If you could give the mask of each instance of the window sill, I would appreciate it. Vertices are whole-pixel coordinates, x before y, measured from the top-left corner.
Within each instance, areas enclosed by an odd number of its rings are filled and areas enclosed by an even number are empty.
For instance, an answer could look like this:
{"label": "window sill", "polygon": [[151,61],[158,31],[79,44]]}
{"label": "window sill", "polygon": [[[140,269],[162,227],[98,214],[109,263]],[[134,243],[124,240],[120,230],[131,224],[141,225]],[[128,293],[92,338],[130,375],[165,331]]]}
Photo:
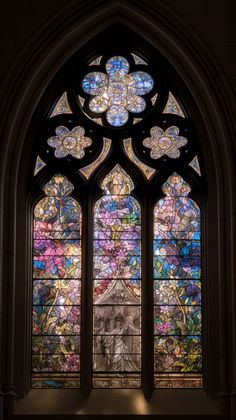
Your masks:
{"label": "window sill", "polygon": [[167,419],[166,415],[176,418],[176,416],[197,416],[215,416],[210,418],[221,418],[218,401],[208,398],[204,390],[182,389],[169,390],[160,389],[154,391],[151,399],[147,401],[144,397],[141,390],[122,390],[118,389],[110,390],[93,390],[88,398],[83,398],[79,390],[61,390],[44,389],[40,390],[31,390],[26,398],[17,400],[15,408],[15,418],[30,415],[32,420],[32,415],[40,416],[45,415],[78,415],[83,416],[104,415],[155,415],[163,416]]}

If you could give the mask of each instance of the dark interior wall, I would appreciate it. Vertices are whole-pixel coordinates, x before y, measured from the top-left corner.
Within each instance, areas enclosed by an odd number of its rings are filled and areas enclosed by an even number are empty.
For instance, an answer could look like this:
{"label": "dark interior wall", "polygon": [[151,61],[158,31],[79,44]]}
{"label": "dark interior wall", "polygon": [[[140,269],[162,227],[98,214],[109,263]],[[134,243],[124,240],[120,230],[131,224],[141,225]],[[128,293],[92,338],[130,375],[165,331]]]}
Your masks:
{"label": "dark interior wall", "polygon": [[[232,111],[233,104],[236,93],[236,31],[234,21],[236,13],[236,0],[163,0],[162,2],[159,0],[158,3],[163,3],[163,6],[169,8],[172,14],[177,17],[179,24],[183,23],[183,27],[190,28],[189,34],[191,32],[198,36],[211,54],[216,63],[217,73],[214,80],[220,74],[227,81],[233,95],[226,95]],[[5,0],[0,3],[0,50],[1,54],[0,65],[0,76],[4,94],[3,101],[7,96],[11,97],[12,92],[16,89],[9,76],[9,70],[15,70],[10,74],[15,78],[14,82],[20,79],[20,73],[19,69],[15,64],[24,60],[27,62],[26,51],[33,37],[39,41],[39,33],[45,26],[44,37],[49,27],[50,21],[53,21],[51,28],[57,29],[57,16],[61,16],[63,7],[68,7],[70,2],[63,0],[41,0],[37,1],[23,0],[19,1]],[[16,275],[18,283],[23,281],[24,275],[24,269],[20,274],[18,269],[14,272],[14,267],[11,263],[15,256],[15,250],[13,243],[15,224],[15,207],[11,204],[15,204],[14,194],[17,187],[12,179],[17,171],[14,171],[14,160],[17,153],[16,144],[19,137],[23,137],[23,133],[19,134],[20,129],[15,129],[14,135],[11,136],[13,140],[10,144],[15,144],[12,148],[12,168],[9,163],[11,158],[8,158],[8,167],[4,169],[6,181],[5,184],[5,194],[8,190],[8,194],[1,198],[4,200],[4,211],[10,221],[9,226],[9,230],[6,229],[6,218],[1,222],[5,232],[5,244],[4,255],[8,254],[8,278],[3,276],[5,290],[3,294],[4,308],[4,317],[9,319],[6,324],[4,320],[4,332],[3,336],[6,343],[6,337],[9,337],[9,343],[3,345],[4,351],[8,358],[12,357],[8,350],[12,344],[10,334],[6,329],[10,329],[11,320],[9,321],[10,308],[13,306],[14,301],[10,300],[11,292],[14,297],[14,294],[11,290],[11,283],[8,281]],[[219,195],[222,207],[219,211],[217,222],[222,231],[221,238],[225,239],[221,246],[221,254],[229,257],[226,263],[226,259],[220,264],[222,272],[221,281],[230,283],[232,277],[226,275],[227,270],[231,274],[230,270],[233,265],[232,259],[228,263],[230,253],[234,249],[229,239],[233,237],[230,233],[232,226],[229,219],[230,215],[225,212],[223,200],[224,194]],[[223,355],[221,358],[222,362],[222,396],[227,395],[228,390],[234,397],[234,401],[236,393],[234,386],[228,387],[228,377],[224,365],[227,365],[230,371],[230,363],[225,363],[225,359],[231,354],[233,362],[233,352],[229,349],[234,347],[223,336],[222,339],[222,345],[223,349],[220,350]],[[219,145],[219,149],[223,152],[218,155],[219,159],[215,166],[222,159],[223,172],[226,174],[224,180],[225,184],[222,188],[226,195],[233,191],[234,180],[228,174],[226,165],[224,159],[222,139],[225,139],[219,134],[220,142],[216,142],[216,138],[212,135],[213,141]],[[235,285],[228,293],[228,301],[231,305],[227,306],[225,298],[222,306],[226,305],[221,312],[227,314],[227,320],[223,319],[221,322],[222,329],[226,324],[228,319],[228,338],[232,336],[233,320],[230,312],[233,305],[230,292],[235,292]],[[210,220],[213,220],[212,224],[209,223],[209,237],[211,237],[209,248],[213,249],[216,245],[215,235],[216,227],[216,223],[213,219],[216,218],[216,209],[215,202],[211,202]],[[210,265],[215,267],[211,275],[214,282],[218,273],[217,256],[217,250],[209,256]],[[18,263],[17,268],[23,265],[24,256],[24,249],[21,245],[25,239],[24,228],[22,228],[22,240],[19,245],[22,249],[22,252],[18,253]],[[215,187],[215,178],[210,176],[214,170],[213,165],[208,162],[209,183],[210,187]],[[44,90],[40,82],[38,87],[36,84],[31,90],[27,98],[30,105],[35,90]],[[14,124],[14,112],[10,114],[4,109],[6,115],[7,127]],[[5,151],[7,156],[8,142],[1,142],[1,159]],[[235,207],[231,198],[229,210],[231,216],[235,217],[235,210],[231,211]],[[140,0],[140,4],[152,5],[157,2],[153,0]],[[215,308],[213,302],[211,302],[212,319],[215,319]],[[13,373],[9,374],[9,369],[7,368],[8,381],[13,383]],[[37,57],[38,52],[36,49],[32,54],[31,61],[33,57],[38,64]],[[236,419],[236,403],[234,407],[234,412],[232,411],[231,419]],[[21,125],[26,124],[23,119],[25,115],[21,108]],[[123,1],[110,0],[110,4],[122,4]],[[8,393],[10,398],[14,394],[13,388],[9,387]],[[16,330],[19,331],[22,326],[16,319]],[[222,100],[220,108],[220,112],[224,113],[224,101]],[[218,175],[219,183],[223,183],[220,170]],[[84,0],[77,3],[86,6],[88,0]],[[131,5],[136,2],[133,0],[123,2]],[[50,75],[52,63],[48,64],[49,72],[46,74]],[[94,5],[101,4],[100,0],[93,1]],[[228,148],[233,151],[233,145],[229,143]],[[22,211],[22,214],[25,209],[20,207],[18,214]],[[2,260],[6,267],[5,256]],[[83,16],[81,16],[78,21],[82,22]],[[20,96],[16,99],[18,99],[21,107]],[[0,164],[0,171],[4,166]],[[14,310],[10,316],[14,317]],[[20,352],[17,347],[15,353]],[[231,384],[235,384],[235,381],[231,380]],[[25,322],[24,316],[22,320],[18,321]],[[219,85],[216,90],[220,92]],[[2,182],[3,177],[0,177],[0,182]],[[212,82],[209,77],[209,85]],[[210,119],[208,113],[206,119]],[[18,239],[21,237],[18,231]],[[5,251],[8,245],[9,251]],[[8,367],[11,364],[8,359]],[[2,366],[5,368],[5,361]],[[196,85],[196,95],[198,92]],[[18,118],[18,127],[20,127]],[[22,175],[18,173],[19,178]],[[227,242],[227,248],[224,247]],[[1,101],[0,106],[4,103]],[[227,152],[230,157],[231,153]],[[190,35],[186,34],[186,38]],[[17,97],[16,92],[14,98]],[[21,90],[19,95],[22,95]],[[74,0],[72,4],[76,3]],[[37,93],[38,97],[41,95]]]}
{"label": "dark interior wall", "polygon": [[[236,0],[162,0],[163,5],[169,7],[171,11],[176,13],[186,24],[190,26],[203,41],[212,53],[228,80],[236,97],[236,27],[235,23],[236,17]],[[64,0],[2,0],[0,3],[0,54],[1,58],[0,71],[0,79],[3,81],[6,74],[33,35],[53,18],[64,6],[68,5],[68,1]],[[148,4],[148,2],[154,3],[154,0],[141,0]]]}

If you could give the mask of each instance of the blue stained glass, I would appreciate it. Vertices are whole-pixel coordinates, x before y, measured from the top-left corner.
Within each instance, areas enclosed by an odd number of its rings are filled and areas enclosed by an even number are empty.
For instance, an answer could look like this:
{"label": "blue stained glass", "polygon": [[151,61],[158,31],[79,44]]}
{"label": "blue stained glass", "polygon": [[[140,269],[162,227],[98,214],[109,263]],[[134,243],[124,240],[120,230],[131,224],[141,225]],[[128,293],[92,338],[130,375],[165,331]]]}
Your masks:
{"label": "blue stained glass", "polygon": [[154,83],[153,79],[148,73],[139,71],[130,74],[130,77],[132,81],[131,83],[134,85],[135,89],[135,93],[138,95],[143,95],[151,91],[153,87]]}
{"label": "blue stained glass", "polygon": [[107,121],[112,125],[116,127],[123,126],[128,120],[129,116],[128,112],[124,107],[118,106],[110,106],[110,107],[106,114]]}
{"label": "blue stained glass", "polygon": [[107,75],[100,72],[93,72],[86,75],[82,81],[82,89],[87,93],[95,97],[89,101],[89,109],[95,113],[101,113],[105,112],[106,119],[109,124],[115,127],[120,127],[127,123],[129,118],[129,112],[136,113],[140,113],[144,111],[146,107],[146,102],[141,96],[151,91],[154,85],[153,79],[148,73],[139,71],[128,74],[129,70],[129,63],[124,57],[116,56],[109,59],[106,64]]}
{"label": "blue stained glass", "polygon": [[[158,387],[160,382],[159,372],[168,372],[168,379],[163,387],[173,387],[176,379],[176,387],[185,387],[185,381],[192,378],[188,374],[199,373],[197,379],[194,383],[195,387],[201,387],[201,347],[200,340],[197,340],[196,335],[201,335],[201,284],[200,280],[201,272],[200,212],[196,203],[188,197],[191,187],[175,172],[165,183],[162,188],[165,197],[158,201],[154,209],[154,240],[153,244],[154,250],[153,266],[154,272],[154,286],[154,332],[155,336],[154,357],[155,383]],[[171,375],[176,373],[183,374],[177,378]],[[168,339],[162,337],[168,335]]]}
{"label": "blue stained glass", "polygon": [[106,85],[108,80],[107,76],[103,73],[99,72],[91,72],[86,75],[82,82],[82,87],[85,92],[92,95],[96,95],[103,92],[103,89]]}
{"label": "blue stained glass", "polygon": [[114,56],[107,61],[106,68],[107,73],[112,77],[114,76],[116,77],[120,75],[121,76],[127,74],[128,74],[129,68],[129,64],[127,60],[123,57],[118,56]]}

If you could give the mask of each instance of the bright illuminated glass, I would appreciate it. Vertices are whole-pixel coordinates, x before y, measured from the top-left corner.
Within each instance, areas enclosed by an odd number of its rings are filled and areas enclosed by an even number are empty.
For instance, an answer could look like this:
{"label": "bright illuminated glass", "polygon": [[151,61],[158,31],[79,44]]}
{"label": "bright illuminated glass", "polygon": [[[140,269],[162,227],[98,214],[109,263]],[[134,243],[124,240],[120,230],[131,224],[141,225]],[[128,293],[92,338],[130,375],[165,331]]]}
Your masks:
{"label": "bright illuminated glass", "polygon": [[197,388],[202,386],[202,378],[201,374],[202,364],[201,329],[201,247],[200,210],[196,203],[188,197],[191,187],[175,172],[162,187],[165,197],[158,201],[154,209],[154,324],[154,359],[155,387]]}
{"label": "bright illuminated glass", "polygon": [[120,56],[114,56],[107,61],[106,66],[107,75],[99,71],[88,73],[82,81],[82,88],[87,94],[95,96],[89,102],[89,109],[95,113],[102,113],[106,112],[106,119],[109,124],[116,127],[123,126],[128,120],[129,116],[129,112],[134,113],[141,113],[146,107],[145,99],[141,97],[152,90],[154,82],[151,76],[147,72],[140,71],[129,73],[129,64],[128,60]]}
{"label": "bright illuminated glass", "polygon": [[102,184],[105,194],[96,204],[94,210],[94,314],[93,337],[93,387],[98,388],[137,388],[141,386],[141,260],[141,219],[139,203],[130,194],[133,188],[133,182],[120,166],[117,166],[106,176]]}
{"label": "bright illuminated glass", "polygon": [[55,175],[45,186],[44,190],[46,197],[39,201],[34,210],[33,253],[33,314],[32,337],[32,388],[79,388],[80,354],[80,300],[81,278],[81,226],[82,218],[80,205],[69,195],[74,188],[65,176]]}

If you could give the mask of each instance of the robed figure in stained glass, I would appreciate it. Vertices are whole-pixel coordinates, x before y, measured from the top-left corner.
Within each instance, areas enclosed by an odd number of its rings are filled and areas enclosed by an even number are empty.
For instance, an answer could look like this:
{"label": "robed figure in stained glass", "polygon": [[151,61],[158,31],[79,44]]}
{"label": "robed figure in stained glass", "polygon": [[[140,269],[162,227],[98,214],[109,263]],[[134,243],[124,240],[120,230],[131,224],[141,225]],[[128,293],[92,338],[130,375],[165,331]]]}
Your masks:
{"label": "robed figure in stained glass", "polygon": [[109,379],[109,373],[117,373],[128,380],[128,373],[140,372],[141,366],[141,322],[140,289],[141,274],[140,261],[140,204],[129,194],[133,188],[133,183],[131,179],[120,166],[116,165],[113,169],[105,178],[101,186],[106,194],[95,204],[94,277],[94,371],[106,373]]}

